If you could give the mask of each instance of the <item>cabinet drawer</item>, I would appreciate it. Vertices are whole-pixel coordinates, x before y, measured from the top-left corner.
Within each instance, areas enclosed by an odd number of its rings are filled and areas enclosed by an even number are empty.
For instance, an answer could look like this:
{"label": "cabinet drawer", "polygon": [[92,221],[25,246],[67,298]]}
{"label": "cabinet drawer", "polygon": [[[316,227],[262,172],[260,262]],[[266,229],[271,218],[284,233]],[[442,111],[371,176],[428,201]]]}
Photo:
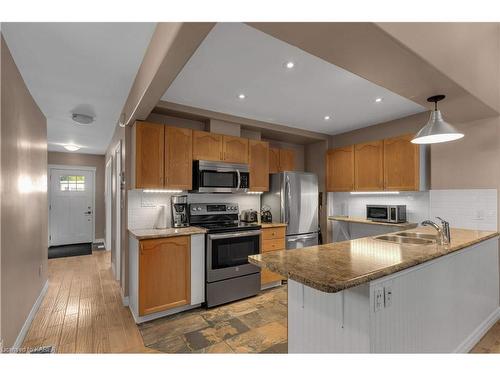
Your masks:
{"label": "cabinet drawer", "polygon": [[269,283],[278,281],[282,280],[286,280],[278,274],[270,271],[266,269],[263,269],[261,272],[261,285],[264,285]]}
{"label": "cabinet drawer", "polygon": [[262,248],[261,252],[275,251],[280,250],[284,250],[285,248],[285,242],[284,238],[277,238],[279,239],[274,239],[262,240]]}
{"label": "cabinet drawer", "polygon": [[278,227],[274,228],[268,228],[263,230],[262,233],[262,239],[265,240],[269,240],[281,238],[285,239],[285,227]]}

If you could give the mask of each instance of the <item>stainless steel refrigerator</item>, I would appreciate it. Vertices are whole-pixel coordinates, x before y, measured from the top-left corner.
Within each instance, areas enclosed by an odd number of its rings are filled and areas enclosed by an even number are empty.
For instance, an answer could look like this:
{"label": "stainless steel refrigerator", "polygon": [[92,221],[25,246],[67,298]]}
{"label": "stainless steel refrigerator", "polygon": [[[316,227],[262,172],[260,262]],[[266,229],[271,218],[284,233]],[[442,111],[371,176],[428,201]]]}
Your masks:
{"label": "stainless steel refrigerator", "polygon": [[270,178],[270,190],[262,195],[262,205],[266,205],[270,207],[273,221],[279,221],[288,224],[286,230],[286,249],[292,249],[316,245],[318,244],[318,176],[312,173],[298,172],[282,172],[280,173],[272,174]]}

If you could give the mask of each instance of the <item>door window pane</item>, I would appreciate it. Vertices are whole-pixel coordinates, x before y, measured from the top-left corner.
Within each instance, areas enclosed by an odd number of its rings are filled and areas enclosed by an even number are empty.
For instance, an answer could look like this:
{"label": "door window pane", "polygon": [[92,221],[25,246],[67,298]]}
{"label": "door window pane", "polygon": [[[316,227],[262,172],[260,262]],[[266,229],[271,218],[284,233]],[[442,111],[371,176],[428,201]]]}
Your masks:
{"label": "door window pane", "polygon": [[85,191],[85,176],[67,175],[65,176],[61,176],[60,179],[60,191]]}

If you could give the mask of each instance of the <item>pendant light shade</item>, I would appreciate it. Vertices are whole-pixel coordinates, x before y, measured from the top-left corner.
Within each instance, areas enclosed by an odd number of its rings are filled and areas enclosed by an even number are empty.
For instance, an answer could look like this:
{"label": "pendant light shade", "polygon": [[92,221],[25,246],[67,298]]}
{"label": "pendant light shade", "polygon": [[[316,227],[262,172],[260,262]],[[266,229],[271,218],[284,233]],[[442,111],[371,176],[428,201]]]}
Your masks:
{"label": "pendant light shade", "polygon": [[427,99],[428,102],[433,102],[435,105],[433,110],[431,111],[429,120],[426,124],[417,134],[411,142],[417,144],[431,144],[452,141],[462,138],[465,134],[461,133],[450,124],[444,121],[440,112],[437,107],[437,102],[445,98],[445,95],[436,95]]}

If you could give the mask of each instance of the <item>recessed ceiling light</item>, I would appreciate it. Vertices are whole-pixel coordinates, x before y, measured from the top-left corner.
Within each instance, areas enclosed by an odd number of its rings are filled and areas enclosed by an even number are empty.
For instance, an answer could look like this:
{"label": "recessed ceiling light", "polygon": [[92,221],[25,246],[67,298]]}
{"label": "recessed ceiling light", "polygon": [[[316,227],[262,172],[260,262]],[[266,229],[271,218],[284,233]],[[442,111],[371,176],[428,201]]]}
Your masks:
{"label": "recessed ceiling light", "polygon": [[324,120],[326,121],[330,120],[331,117],[329,115],[325,115],[327,116],[324,116]]}
{"label": "recessed ceiling light", "polygon": [[377,98],[376,97],[375,102],[379,103],[382,102],[383,98],[379,98],[381,97]]}
{"label": "recessed ceiling light", "polygon": [[239,93],[238,98],[242,100],[246,98],[245,94],[240,94]]}
{"label": "recessed ceiling light", "polygon": [[287,62],[283,65],[288,69],[292,69],[294,66],[295,65],[294,62],[290,61]]}
{"label": "recessed ceiling light", "polygon": [[76,151],[80,149],[81,147],[78,146],[73,144],[68,144],[63,146],[66,150],[71,151]]}

